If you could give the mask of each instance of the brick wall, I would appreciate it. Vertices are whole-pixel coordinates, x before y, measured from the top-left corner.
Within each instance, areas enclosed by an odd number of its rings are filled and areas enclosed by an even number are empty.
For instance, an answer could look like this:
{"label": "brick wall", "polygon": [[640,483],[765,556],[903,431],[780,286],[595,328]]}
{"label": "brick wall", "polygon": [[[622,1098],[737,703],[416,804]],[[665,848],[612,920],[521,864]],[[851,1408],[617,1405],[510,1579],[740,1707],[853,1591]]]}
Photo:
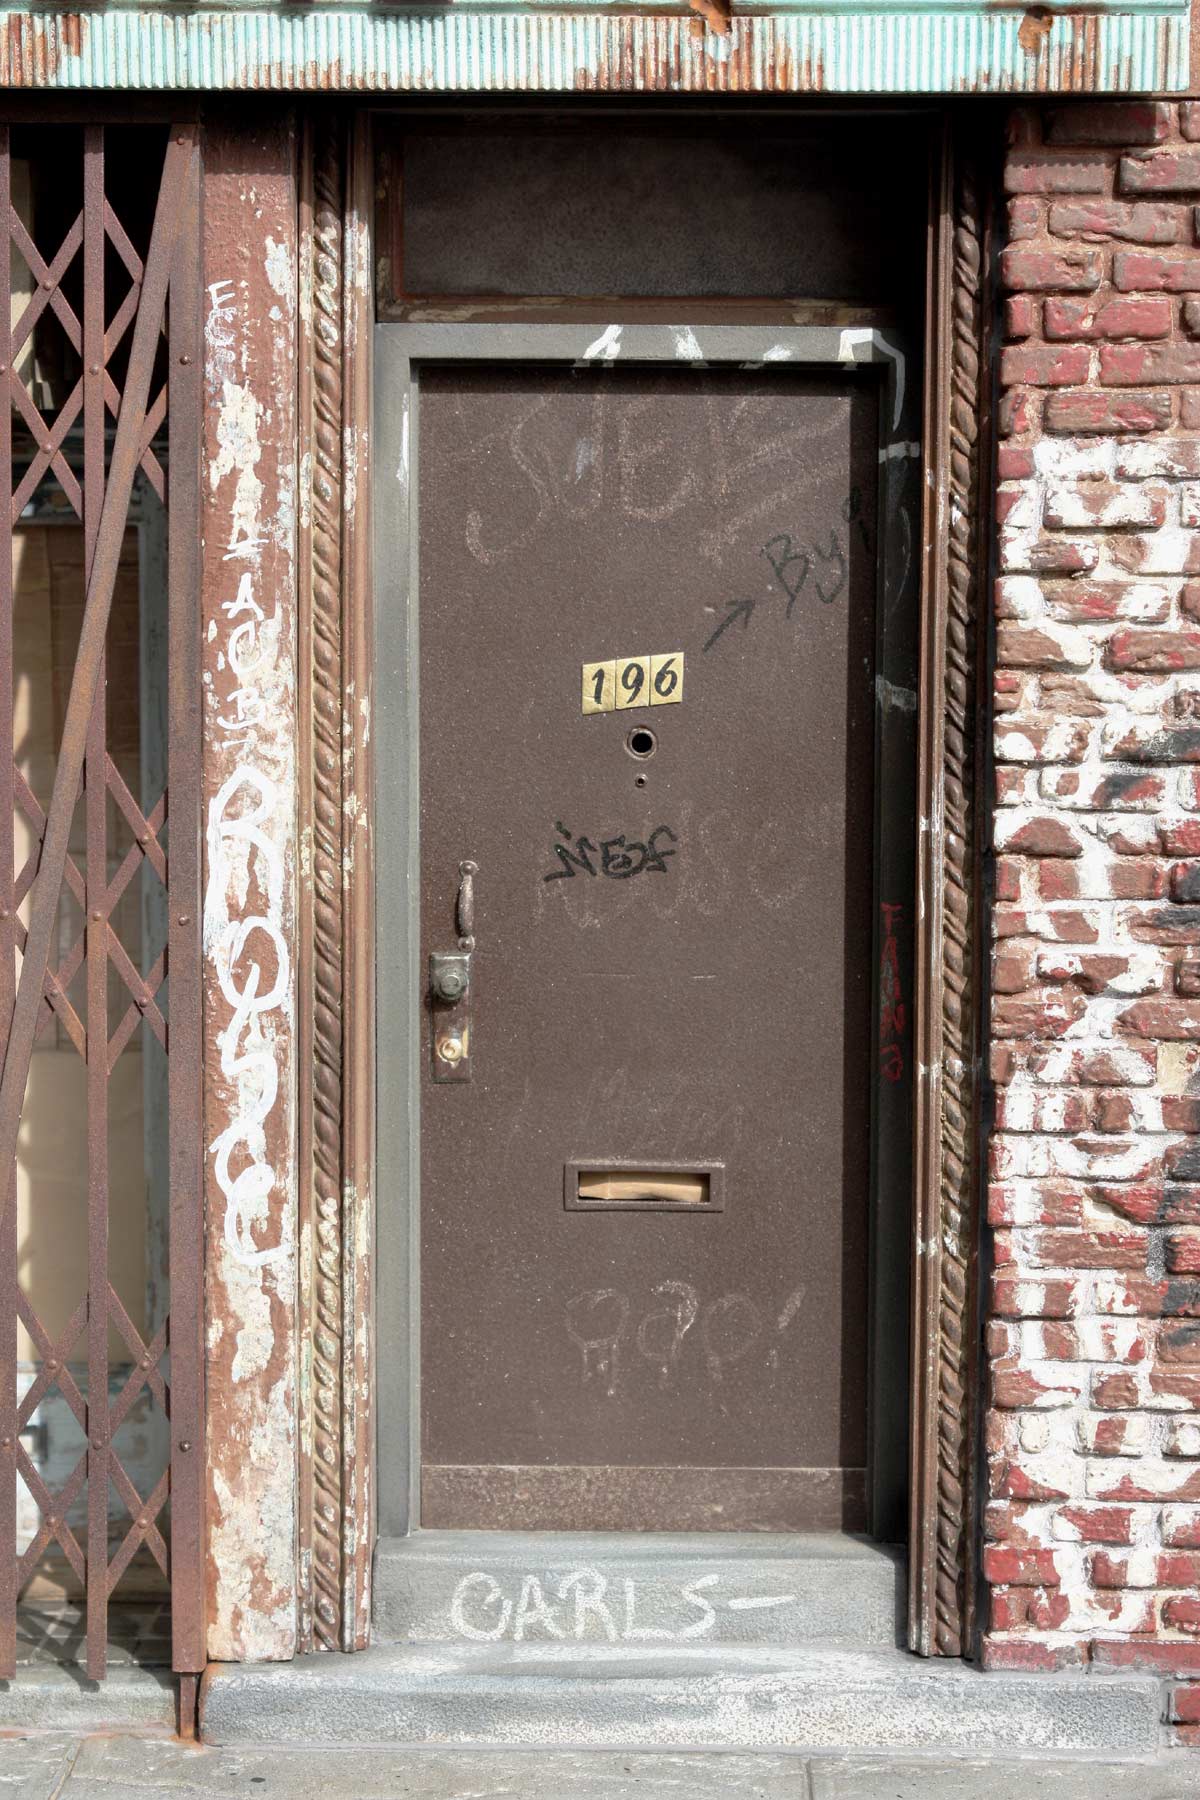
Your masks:
{"label": "brick wall", "polygon": [[991,1666],[1138,1665],[1174,1679],[1177,1732],[1199,1739],[1200,1629],[1200,255],[1200,104],[1109,103],[1022,112],[1014,122],[1005,168],[1009,223],[1000,268],[1006,298],[1001,366],[996,678],[996,885],[992,1044],[996,1107],[988,1202],[996,1255],[987,1338],[991,1380],[984,1571],[992,1589],[985,1657]]}

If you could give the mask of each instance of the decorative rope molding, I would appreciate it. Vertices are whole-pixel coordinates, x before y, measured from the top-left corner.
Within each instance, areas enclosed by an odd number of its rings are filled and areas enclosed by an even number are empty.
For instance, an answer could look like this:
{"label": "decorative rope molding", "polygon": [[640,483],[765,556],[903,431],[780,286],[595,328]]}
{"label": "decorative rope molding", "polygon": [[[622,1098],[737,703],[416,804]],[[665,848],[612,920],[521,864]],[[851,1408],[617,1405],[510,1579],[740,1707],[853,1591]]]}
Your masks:
{"label": "decorative rope molding", "polygon": [[956,171],[953,220],[950,370],[949,495],[945,639],[943,789],[942,1047],[938,1370],[937,1570],[935,1588],[935,1639],[940,1654],[959,1655],[963,1650],[969,1562],[968,1474],[973,1445],[971,1391],[974,1312],[971,1301],[974,1242],[976,1063],[974,1040],[977,987],[975,960],[975,707],[979,590],[978,540],[981,287],[982,262],[978,196],[973,169],[965,162]]}
{"label": "decorative rope molding", "polygon": [[300,315],[300,658],[301,796],[305,866],[301,925],[298,1035],[305,1081],[301,1107],[302,1353],[300,1394],[301,1648],[361,1648],[369,1636],[370,1475],[369,1313],[373,1064],[370,773],[364,720],[369,717],[370,649],[366,498],[356,477],[369,420],[370,255],[366,221],[371,174],[366,126],[323,112],[306,123],[301,156]]}
{"label": "decorative rope molding", "polygon": [[932,197],[936,235],[928,295],[926,438],[919,795],[921,823],[916,1108],[913,1325],[913,1472],[910,1565],[910,1645],[924,1655],[970,1655],[974,1639],[976,1374],[979,1025],[978,771],[975,714],[979,678],[986,543],[985,531],[985,228],[983,194],[970,151],[947,129]]}
{"label": "decorative rope molding", "polygon": [[342,643],[343,347],[342,236],[344,161],[341,122],[322,116],[314,126],[312,227],[309,244],[311,291],[311,436],[308,448],[311,566],[311,829],[310,868],[312,907],[312,1291],[311,1332],[313,1633],[318,1645],[340,1648],[341,1626],[342,1085],[343,927]]}

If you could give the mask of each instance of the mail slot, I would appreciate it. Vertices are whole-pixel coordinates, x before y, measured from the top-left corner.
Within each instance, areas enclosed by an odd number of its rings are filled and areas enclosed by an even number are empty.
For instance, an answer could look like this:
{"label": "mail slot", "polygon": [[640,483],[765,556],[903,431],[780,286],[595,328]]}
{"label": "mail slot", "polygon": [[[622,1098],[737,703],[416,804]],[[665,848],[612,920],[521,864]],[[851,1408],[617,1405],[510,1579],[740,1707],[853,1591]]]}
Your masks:
{"label": "mail slot", "polygon": [[564,1174],[564,1201],[568,1210],[622,1210],[716,1212],[723,1210],[722,1165],[641,1164],[596,1162],[569,1162]]}

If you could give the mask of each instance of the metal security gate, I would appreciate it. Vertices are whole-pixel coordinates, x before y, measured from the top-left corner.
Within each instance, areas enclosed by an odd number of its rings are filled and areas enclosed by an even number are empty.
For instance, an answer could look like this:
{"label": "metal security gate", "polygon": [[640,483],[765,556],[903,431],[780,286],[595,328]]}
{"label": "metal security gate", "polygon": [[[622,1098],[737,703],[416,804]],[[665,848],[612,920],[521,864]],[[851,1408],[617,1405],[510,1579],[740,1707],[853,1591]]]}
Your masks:
{"label": "metal security gate", "polygon": [[[0,733],[29,742],[48,731],[45,697],[59,695],[40,794],[26,752],[0,758],[0,1010],[5,1036],[0,1102],[0,1678],[14,1676],[18,1601],[40,1560],[52,1552],[78,1607],[88,1677],[104,1676],[112,1600],[135,1558],[171,1597],[174,1669],[202,1669],[202,1228],[200,1163],[198,558],[200,163],[196,126],[13,123],[0,129],[0,229],[10,302],[0,322],[0,377],[9,396],[0,430],[0,490],[9,496],[0,561]],[[53,1252],[84,1271],[51,1321],[30,1277],[20,1234],[36,1238],[50,1189],[29,1166],[31,1067],[52,1040],[61,1050],[62,1089],[39,1155],[78,1132],[77,1180],[54,1184]],[[13,629],[18,608],[38,643],[46,610],[29,609],[13,577],[40,519],[57,565],[77,543],[78,604],[74,612],[51,583],[51,628],[71,649],[43,695]],[[133,1229],[114,1226],[116,1200],[138,1196],[161,1192],[162,1278],[140,1324],[114,1273]],[[134,1047],[145,1050],[141,1129],[158,1173],[140,1178],[114,1168],[112,1091]],[[113,601],[139,517],[160,521],[138,568],[143,595],[129,630],[116,631]],[[73,1450],[52,1478],[37,1449],[37,1421],[57,1408]],[[141,682],[136,780],[114,744],[112,722]],[[159,1443],[161,1468],[146,1478],[124,1445],[136,1410],[136,1446]],[[149,754],[148,712],[157,711],[160,752]],[[28,184],[41,182],[46,204],[28,200]],[[18,1380],[18,1333],[27,1357]]]}

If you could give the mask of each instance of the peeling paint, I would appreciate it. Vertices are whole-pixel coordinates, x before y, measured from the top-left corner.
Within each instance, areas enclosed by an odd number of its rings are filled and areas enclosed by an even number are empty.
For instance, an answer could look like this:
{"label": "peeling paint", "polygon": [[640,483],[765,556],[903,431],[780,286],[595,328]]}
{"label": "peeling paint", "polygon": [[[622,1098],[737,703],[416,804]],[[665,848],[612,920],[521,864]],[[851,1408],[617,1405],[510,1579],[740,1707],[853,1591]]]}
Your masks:
{"label": "peeling paint", "polygon": [[[222,276],[208,286],[205,322],[204,786],[206,810],[204,917],[209,1471],[209,1656],[250,1661],[291,1656],[296,1644],[296,1220],[297,1216],[294,938],[296,881],[295,426],[292,392],[296,305],[290,134],[269,129],[247,134],[230,127],[210,134],[205,261]],[[243,171],[255,168],[256,207]]]}

